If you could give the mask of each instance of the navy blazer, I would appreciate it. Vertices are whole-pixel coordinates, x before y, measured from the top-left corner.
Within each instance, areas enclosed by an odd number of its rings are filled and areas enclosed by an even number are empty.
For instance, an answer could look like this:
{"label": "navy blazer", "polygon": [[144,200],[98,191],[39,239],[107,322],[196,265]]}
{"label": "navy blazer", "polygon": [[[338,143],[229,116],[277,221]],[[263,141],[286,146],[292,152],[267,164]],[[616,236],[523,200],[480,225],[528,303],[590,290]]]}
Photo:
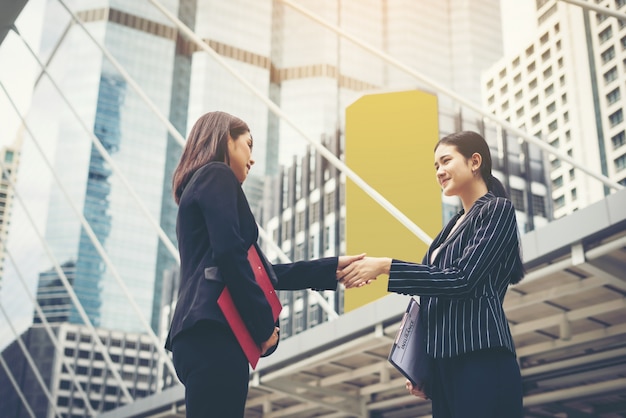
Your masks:
{"label": "navy blazer", "polygon": [[[172,340],[181,332],[191,327],[200,320],[213,320],[228,326],[227,322],[216,301],[224,287],[228,287],[237,308],[252,337],[259,345],[271,336],[275,325],[270,307],[261,289],[256,282],[247,257],[248,249],[257,242],[258,227],[241,186],[230,167],[223,162],[211,162],[197,170],[185,187],[180,199],[177,220],[177,237],[181,262],[179,295],[166,343],[166,348],[171,350]],[[337,286],[336,273],[338,258],[334,257],[284,264],[270,265],[260,251],[276,290],[291,290],[311,288],[322,290],[335,290]],[[216,266],[222,281],[213,280],[205,271],[209,271]]]}
{"label": "navy blazer", "polygon": [[[515,354],[514,344],[502,304],[519,251],[519,237],[514,208],[510,200],[498,197],[489,192],[476,201],[455,231],[449,236],[450,232],[463,211],[456,215],[435,238],[421,264],[393,260],[390,269],[388,291],[420,296],[420,310],[428,334],[427,353],[436,358],[446,358],[485,348],[504,347]],[[434,260],[430,262],[432,252],[440,248]]]}

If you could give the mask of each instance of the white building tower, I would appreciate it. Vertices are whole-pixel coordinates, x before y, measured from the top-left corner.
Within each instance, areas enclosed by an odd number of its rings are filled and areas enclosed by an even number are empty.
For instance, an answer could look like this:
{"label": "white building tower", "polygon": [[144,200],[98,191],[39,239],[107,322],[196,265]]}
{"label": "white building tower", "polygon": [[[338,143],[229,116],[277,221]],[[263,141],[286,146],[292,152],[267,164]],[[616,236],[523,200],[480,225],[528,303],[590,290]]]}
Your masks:
{"label": "white building tower", "polygon": [[[515,54],[503,58],[485,73],[483,79],[484,105],[496,115],[540,138],[589,169],[626,185],[626,149],[624,113],[625,97],[626,22],[564,2],[544,0],[537,2],[538,33],[535,39]],[[554,216],[558,218],[604,198],[610,191],[598,181],[551,155],[549,159]],[[604,0],[597,3],[601,6],[626,11],[624,0]]]}

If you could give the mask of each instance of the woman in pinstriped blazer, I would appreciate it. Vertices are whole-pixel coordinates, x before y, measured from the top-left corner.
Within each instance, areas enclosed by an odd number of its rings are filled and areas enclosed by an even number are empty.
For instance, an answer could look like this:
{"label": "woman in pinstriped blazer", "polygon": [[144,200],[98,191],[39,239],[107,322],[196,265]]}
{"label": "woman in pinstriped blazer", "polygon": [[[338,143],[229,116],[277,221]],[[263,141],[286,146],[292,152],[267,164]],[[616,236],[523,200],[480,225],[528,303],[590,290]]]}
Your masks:
{"label": "woman in pinstriped blazer", "polygon": [[[427,353],[434,358],[430,396],[433,401],[433,418],[514,418],[522,416],[522,388],[519,367],[516,360],[514,344],[502,304],[508,286],[520,281],[524,274],[520,253],[519,237],[514,208],[502,185],[491,173],[492,163],[489,148],[484,138],[473,132],[460,132],[441,139],[435,147],[435,165],[437,178],[445,195],[459,197],[464,207],[435,238],[421,264],[386,258],[367,257],[345,268],[341,273],[345,287],[359,287],[384,274],[388,275],[388,291],[397,293],[420,296],[420,308],[427,336]],[[421,388],[414,388],[407,380],[407,389],[416,396],[426,397]]]}

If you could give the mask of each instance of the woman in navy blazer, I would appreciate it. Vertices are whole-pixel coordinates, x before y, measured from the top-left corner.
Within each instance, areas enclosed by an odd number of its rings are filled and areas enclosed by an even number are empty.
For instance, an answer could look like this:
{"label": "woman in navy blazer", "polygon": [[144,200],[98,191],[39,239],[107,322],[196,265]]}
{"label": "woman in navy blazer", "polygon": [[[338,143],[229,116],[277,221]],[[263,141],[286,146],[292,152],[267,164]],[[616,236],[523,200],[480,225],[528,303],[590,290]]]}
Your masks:
{"label": "woman in navy blazer", "polygon": [[[271,353],[278,343],[279,331],[273,319],[271,308],[256,281],[247,258],[248,249],[257,242],[258,234],[257,225],[241,186],[254,162],[251,156],[253,141],[247,124],[240,119],[223,112],[212,112],[204,115],[196,122],[190,133],[173,177],[173,194],[179,207],[177,218],[177,237],[181,262],[179,295],[165,347],[173,352],[173,361],[178,377],[185,386],[186,417],[234,418],[243,416],[248,388],[249,372],[248,362],[217,303],[218,297],[226,285],[248,330],[265,356]],[[275,288],[289,290],[312,288],[323,290],[334,290],[337,286],[337,271],[360,257],[333,257],[287,264],[270,265],[260,252]]]}
{"label": "woman in navy blazer", "polygon": [[[514,208],[502,185],[491,173],[492,162],[489,148],[484,138],[473,132],[460,132],[443,138],[435,146],[435,165],[437,178],[445,195],[460,197],[463,208],[443,229],[435,238],[421,264],[386,258],[365,257],[344,269],[342,281],[346,287],[362,286],[380,275],[388,275],[388,291],[397,293],[420,296],[420,312],[427,337],[426,352],[434,359],[429,389],[434,418],[516,418],[522,416],[522,389],[520,371],[516,360],[514,344],[502,304],[508,286],[520,281],[524,274],[520,251],[519,237]],[[426,398],[424,387],[416,388],[407,380],[407,389],[416,396]]]}

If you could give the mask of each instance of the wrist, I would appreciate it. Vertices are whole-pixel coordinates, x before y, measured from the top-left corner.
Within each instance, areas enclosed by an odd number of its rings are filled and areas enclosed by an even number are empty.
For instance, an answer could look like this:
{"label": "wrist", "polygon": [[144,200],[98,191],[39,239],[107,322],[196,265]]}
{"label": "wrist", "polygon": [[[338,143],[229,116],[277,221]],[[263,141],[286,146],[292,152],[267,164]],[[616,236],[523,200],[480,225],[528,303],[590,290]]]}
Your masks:
{"label": "wrist", "polygon": [[380,263],[380,274],[382,274],[389,275],[392,259],[387,257],[382,257]]}

